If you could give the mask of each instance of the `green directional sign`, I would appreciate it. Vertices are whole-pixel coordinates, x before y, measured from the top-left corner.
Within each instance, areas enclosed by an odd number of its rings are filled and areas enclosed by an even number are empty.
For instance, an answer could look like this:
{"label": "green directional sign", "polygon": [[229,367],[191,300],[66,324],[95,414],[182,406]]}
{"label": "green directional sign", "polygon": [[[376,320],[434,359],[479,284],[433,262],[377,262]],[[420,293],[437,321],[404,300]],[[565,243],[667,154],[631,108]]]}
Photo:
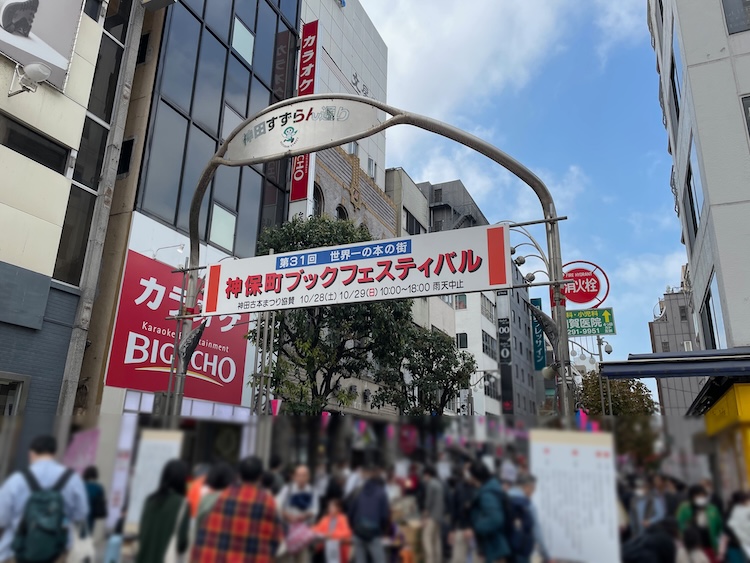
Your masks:
{"label": "green directional sign", "polygon": [[616,335],[613,311],[613,308],[602,308],[600,309],[572,310],[566,311],[568,334],[570,336],[609,335]]}

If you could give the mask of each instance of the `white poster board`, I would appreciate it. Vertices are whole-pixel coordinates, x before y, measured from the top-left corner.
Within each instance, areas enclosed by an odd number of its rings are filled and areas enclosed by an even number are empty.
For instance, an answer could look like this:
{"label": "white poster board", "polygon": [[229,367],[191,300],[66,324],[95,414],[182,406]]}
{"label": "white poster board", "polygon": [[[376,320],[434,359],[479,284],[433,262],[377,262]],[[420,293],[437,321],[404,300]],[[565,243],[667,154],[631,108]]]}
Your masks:
{"label": "white poster board", "polygon": [[146,498],[158,488],[162,471],[167,462],[180,456],[182,447],[183,433],[178,431],[144,430],[142,433],[137,453],[135,469],[131,482],[126,527],[127,533],[137,533],[138,526]]}
{"label": "white poster board", "polygon": [[598,563],[620,560],[617,512],[615,460],[613,438],[610,433],[592,433],[544,430],[532,430],[530,434],[530,454],[531,473],[537,477],[537,486],[534,501],[547,548],[551,559],[586,563]]}

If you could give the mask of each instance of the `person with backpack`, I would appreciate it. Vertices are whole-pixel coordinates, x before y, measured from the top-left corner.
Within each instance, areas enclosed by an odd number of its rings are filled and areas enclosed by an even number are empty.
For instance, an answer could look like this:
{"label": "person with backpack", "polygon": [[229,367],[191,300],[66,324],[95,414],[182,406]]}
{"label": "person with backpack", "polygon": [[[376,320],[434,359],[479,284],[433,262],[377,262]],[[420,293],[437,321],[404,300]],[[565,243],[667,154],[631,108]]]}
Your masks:
{"label": "person with backpack", "polygon": [[506,563],[511,554],[509,538],[512,532],[512,522],[508,515],[510,511],[509,501],[499,482],[482,461],[473,460],[468,471],[470,478],[478,489],[477,493],[472,503],[470,517],[479,552],[484,559],[486,563]]}
{"label": "person with backpack", "polygon": [[384,483],[379,477],[378,473],[374,468],[368,467],[362,470],[363,485],[353,493],[348,509],[348,518],[352,528],[355,559],[356,563],[367,563],[369,555],[371,563],[385,563],[386,557],[382,539],[388,532],[390,519],[390,509]]}
{"label": "person with backpack", "polygon": [[535,550],[539,553],[542,563],[551,563],[546,549],[538,517],[532,499],[536,486],[536,478],[528,473],[518,477],[516,484],[507,492],[512,510],[511,516],[513,523],[513,531],[510,541],[514,563],[529,563]]}
{"label": "person with backpack", "polygon": [[105,492],[103,487],[98,481],[99,476],[98,469],[94,466],[88,466],[83,473],[83,478],[89,504],[88,531],[93,534],[96,521],[107,517],[108,512]]}
{"label": "person with backpack", "polygon": [[83,482],[77,474],[56,461],[54,457],[57,451],[57,440],[51,436],[38,436],[31,441],[29,456],[29,468],[13,473],[0,488],[0,562],[15,561],[20,563],[55,562],[72,546],[72,533],[75,527],[84,524],[88,517],[88,502]]}

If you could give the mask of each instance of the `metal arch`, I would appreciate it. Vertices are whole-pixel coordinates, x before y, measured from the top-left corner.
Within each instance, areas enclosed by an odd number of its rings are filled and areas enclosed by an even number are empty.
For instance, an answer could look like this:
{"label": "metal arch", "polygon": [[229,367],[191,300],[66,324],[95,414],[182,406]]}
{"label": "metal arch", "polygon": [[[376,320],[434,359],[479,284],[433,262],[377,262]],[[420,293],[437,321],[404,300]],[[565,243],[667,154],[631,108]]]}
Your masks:
{"label": "metal arch", "polygon": [[[188,314],[194,314],[197,300],[197,269],[200,261],[199,221],[201,204],[214,173],[219,165],[240,166],[265,163],[280,158],[279,154],[240,161],[228,161],[223,158],[231,141],[251,122],[271,112],[300,102],[327,99],[356,101],[372,106],[392,116],[379,125],[361,133],[318,145],[313,150],[309,148],[285,151],[281,157],[292,157],[333,147],[373,135],[394,125],[407,124],[445,137],[475,150],[514,174],[534,191],[540,202],[546,223],[550,276],[552,282],[559,282],[563,280],[561,249],[556,209],[551,193],[541,179],[529,169],[506,153],[487,142],[469,133],[435,119],[401,110],[370,98],[346,94],[314,94],[284,100],[266,108],[238,125],[227,137],[201,174],[190,206],[189,223],[190,248],[189,263],[190,272],[185,304]],[[570,363],[564,301],[559,283],[553,287],[554,312],[559,332],[559,359],[564,369],[569,369]],[[190,358],[179,357],[178,371],[175,407],[175,413],[179,414],[182,393],[184,389],[184,378]],[[561,377],[561,413],[568,416],[570,407],[568,399],[566,376]],[[192,318],[185,321],[184,334],[189,334],[192,328]]]}

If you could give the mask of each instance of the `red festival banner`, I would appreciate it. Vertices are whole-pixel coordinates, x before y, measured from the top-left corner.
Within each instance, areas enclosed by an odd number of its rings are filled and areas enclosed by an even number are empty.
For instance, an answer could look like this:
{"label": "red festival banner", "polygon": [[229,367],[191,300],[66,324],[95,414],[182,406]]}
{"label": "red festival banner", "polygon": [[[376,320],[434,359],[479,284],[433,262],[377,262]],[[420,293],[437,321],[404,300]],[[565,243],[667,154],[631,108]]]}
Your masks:
{"label": "red festival banner", "polygon": [[[315,83],[318,41],[318,20],[304,24],[302,31],[298,82],[298,96],[313,94],[315,90]],[[293,158],[292,174],[290,196],[290,202],[299,201],[307,199],[310,169],[310,155],[306,154]]]}
{"label": "red festival banner", "polygon": [[[178,314],[182,284],[182,273],[172,273],[173,267],[130,250],[128,254],[109,359],[106,383],[110,386],[152,392],[166,391],[174,347],[176,322],[166,318]],[[247,347],[246,335],[248,328],[249,314],[231,314],[207,319],[208,324],[190,363],[185,384],[185,397],[237,405],[241,403]]]}

